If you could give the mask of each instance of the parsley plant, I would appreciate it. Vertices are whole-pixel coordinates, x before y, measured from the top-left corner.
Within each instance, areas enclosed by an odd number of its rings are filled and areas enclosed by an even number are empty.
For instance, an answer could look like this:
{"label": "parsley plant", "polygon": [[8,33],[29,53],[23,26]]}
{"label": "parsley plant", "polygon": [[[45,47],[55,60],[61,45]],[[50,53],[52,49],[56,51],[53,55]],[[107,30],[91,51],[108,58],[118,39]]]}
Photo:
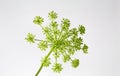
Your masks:
{"label": "parsley plant", "polygon": [[[62,19],[60,24],[58,24],[56,20],[58,16],[58,14],[56,12],[52,11],[48,13],[48,17],[50,20],[50,24],[47,26],[42,26],[42,24],[44,21],[44,19],[42,17],[38,16],[35,17],[33,21],[33,23],[38,25],[42,28],[43,32],[46,37],[45,40],[40,40],[35,38],[37,37],[31,33],[28,33],[27,37],[25,38],[28,42],[33,43],[38,42],[37,46],[42,50],[40,51],[46,51],[47,48],[50,47],[50,51],[48,51],[48,54],[42,58],[40,67],[37,72],[35,76],[39,76],[38,75],[42,69],[43,67],[47,67],[51,65],[51,64],[53,65],[52,68],[53,71],[59,73],[61,72],[63,68],[61,63],[58,60],[59,57],[60,59],[60,55],[63,59],[64,64],[65,63],[69,61],[71,62],[71,66],[75,68],[79,66],[80,62],[79,59],[70,57],[75,54],[75,52],[79,51],[80,50],[84,51],[82,52],[86,54],[88,53],[88,46],[83,42],[83,38],[82,37],[85,33],[85,27],[82,25],[80,25],[76,28],[69,29],[71,24],[69,19],[65,18]],[[51,61],[50,55],[53,55],[54,59],[55,57],[55,61],[53,64]]]}

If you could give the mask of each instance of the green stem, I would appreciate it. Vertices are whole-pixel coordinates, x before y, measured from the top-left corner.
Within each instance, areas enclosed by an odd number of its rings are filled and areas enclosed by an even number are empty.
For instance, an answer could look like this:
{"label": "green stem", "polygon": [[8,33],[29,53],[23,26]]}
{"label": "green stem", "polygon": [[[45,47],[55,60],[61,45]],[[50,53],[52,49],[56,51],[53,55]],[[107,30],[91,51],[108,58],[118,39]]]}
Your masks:
{"label": "green stem", "polygon": [[41,24],[40,26],[42,29],[43,31],[44,29],[42,25]]}
{"label": "green stem", "polygon": [[[57,57],[55,59],[55,63],[57,63]],[[57,56],[57,52],[58,53],[56,48],[56,56]]]}
{"label": "green stem", "polygon": [[37,41],[41,41],[43,40],[35,39],[33,40]]}
{"label": "green stem", "polygon": [[43,67],[43,62],[35,75],[35,76],[39,76],[38,75],[42,69]]}
{"label": "green stem", "polygon": [[[35,75],[35,76],[39,76],[38,75],[41,71],[43,67],[43,62]],[[45,58],[46,59],[49,57],[53,50],[54,49],[51,49]]]}

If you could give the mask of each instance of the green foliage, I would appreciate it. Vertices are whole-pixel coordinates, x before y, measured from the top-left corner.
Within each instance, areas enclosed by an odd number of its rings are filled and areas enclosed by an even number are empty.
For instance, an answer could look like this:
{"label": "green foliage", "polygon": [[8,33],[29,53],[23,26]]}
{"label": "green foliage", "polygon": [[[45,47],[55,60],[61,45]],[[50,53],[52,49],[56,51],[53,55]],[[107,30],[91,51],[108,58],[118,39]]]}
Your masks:
{"label": "green foliage", "polygon": [[45,51],[48,47],[50,47],[50,51],[48,51],[48,54],[42,59],[40,68],[39,69],[35,76],[38,76],[39,73],[43,67],[47,67],[51,65],[49,64],[53,64],[53,62],[50,62],[50,55],[52,54],[55,60],[54,64],[52,68],[53,71],[59,73],[63,70],[62,66],[63,65],[58,62],[58,58],[63,58],[63,62],[65,63],[71,61],[71,66],[75,68],[79,66],[79,59],[74,58],[74,59],[73,61],[73,56],[71,55],[74,55],[77,51],[82,50],[86,55],[88,52],[88,47],[83,41],[83,37],[82,39],[81,35],[85,34],[85,27],[83,25],[79,25],[79,27],[71,28],[70,30],[70,24],[71,26],[70,20],[65,18],[62,19],[60,24],[58,24],[56,20],[58,16],[56,12],[52,11],[48,13],[48,16],[51,22],[50,23],[48,26],[42,26],[42,24],[44,21],[42,17],[38,16],[35,17],[33,21],[35,25],[36,24],[39,25],[42,29],[43,32],[46,37],[45,40],[43,40],[35,39],[35,35],[34,35],[30,33],[29,32],[26,38],[25,38],[28,42],[33,43],[36,41],[37,43],[38,41],[38,48],[40,48],[40,49]]}

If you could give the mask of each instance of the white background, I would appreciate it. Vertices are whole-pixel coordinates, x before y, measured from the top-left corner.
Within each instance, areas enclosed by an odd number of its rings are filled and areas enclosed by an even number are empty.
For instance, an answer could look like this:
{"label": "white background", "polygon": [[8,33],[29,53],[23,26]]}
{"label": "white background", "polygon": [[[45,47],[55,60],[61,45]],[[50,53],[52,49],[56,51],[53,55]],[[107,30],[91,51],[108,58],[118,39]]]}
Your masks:
{"label": "white background", "polygon": [[84,54],[81,52],[77,52],[79,53],[75,55],[80,59],[80,65],[77,69],[73,69],[70,64],[71,63],[63,64],[64,69],[63,70],[60,74],[57,74],[51,71],[50,68],[43,68],[39,76],[120,76],[120,26],[119,22],[120,12],[120,7],[119,0],[0,0],[0,76],[34,76],[40,64],[40,60],[43,55],[41,51],[38,49],[36,45],[27,43],[24,39],[29,31],[30,32],[31,32],[38,35],[41,40],[43,37],[42,33],[41,28],[40,28],[32,23],[33,18],[37,15],[39,15],[45,18],[47,18],[47,14],[52,10],[56,11],[58,14],[60,18],[65,17],[65,18],[69,18],[73,27],[77,27],[80,23],[81,24],[85,25],[87,32],[86,30],[86,34],[84,37],[85,42],[89,45],[89,54]]}

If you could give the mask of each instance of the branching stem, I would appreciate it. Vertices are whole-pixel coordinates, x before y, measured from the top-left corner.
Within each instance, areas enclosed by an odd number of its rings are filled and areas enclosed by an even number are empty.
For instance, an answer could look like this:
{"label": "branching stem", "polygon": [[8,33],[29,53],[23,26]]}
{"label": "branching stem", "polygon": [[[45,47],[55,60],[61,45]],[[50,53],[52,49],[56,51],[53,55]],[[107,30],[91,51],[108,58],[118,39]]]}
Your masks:
{"label": "branching stem", "polygon": [[[35,76],[39,76],[38,75],[42,69],[43,67],[43,62],[35,75]],[[51,49],[45,58],[46,59],[50,56],[53,50],[54,49]]]}

